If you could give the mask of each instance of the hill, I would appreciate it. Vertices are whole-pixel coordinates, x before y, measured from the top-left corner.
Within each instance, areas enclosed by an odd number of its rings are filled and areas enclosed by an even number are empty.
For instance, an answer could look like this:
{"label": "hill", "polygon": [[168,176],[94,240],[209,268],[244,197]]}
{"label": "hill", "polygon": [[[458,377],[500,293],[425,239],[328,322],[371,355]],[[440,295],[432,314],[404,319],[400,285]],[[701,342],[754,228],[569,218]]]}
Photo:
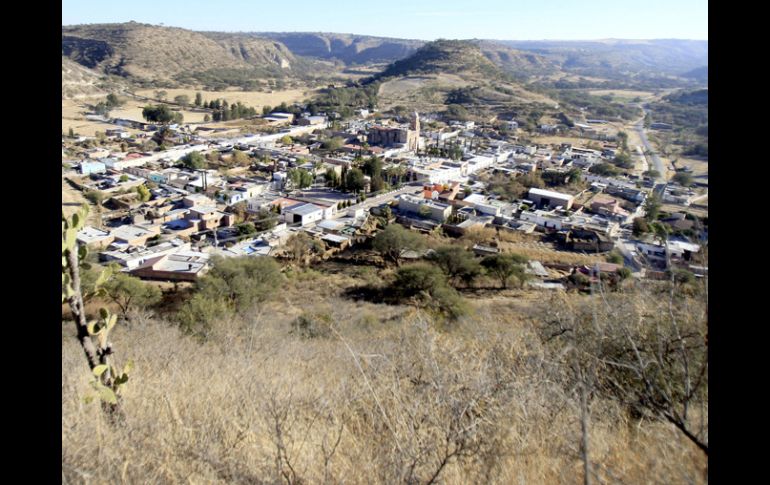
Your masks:
{"label": "hill", "polygon": [[708,66],[703,66],[698,68],[697,68],[682,74],[683,77],[690,78],[708,85]]}
{"label": "hill", "polygon": [[533,75],[551,74],[559,70],[558,64],[541,55],[516,49],[510,47],[494,41],[483,40],[473,41],[480,49],[484,56],[503,71],[519,79],[527,79]]}
{"label": "hill", "polygon": [[482,45],[492,57],[498,59],[512,71],[516,65],[527,67],[529,73],[541,65],[539,58],[533,55],[532,62],[511,49],[480,44],[476,41],[460,40],[438,40],[426,44],[409,57],[393,63],[371,80],[381,81],[379,96],[382,107],[403,105],[423,110],[441,109],[444,105],[455,104],[463,105],[480,115],[489,115],[489,110],[506,111],[533,102],[554,105],[554,101],[544,96],[527,91],[509,74],[492,62],[482,49]]}
{"label": "hill", "polygon": [[104,90],[100,87],[106,77],[65,57],[62,57],[62,99],[69,99],[82,97],[97,96],[106,94]]}
{"label": "hill", "polygon": [[179,28],[161,27],[130,22],[119,24],[99,24],[62,27],[62,55],[82,65],[104,74],[113,74],[141,81],[172,81],[182,74],[188,75],[217,69],[246,70],[257,68],[262,69],[264,74],[281,75],[283,71],[290,71],[295,61],[294,55],[284,46],[277,42],[248,36],[205,34]]}
{"label": "hill", "polygon": [[424,45],[424,41],[417,40],[389,38],[350,34],[327,33],[290,32],[286,33],[264,32],[255,35],[279,41],[287,47],[294,55],[341,61],[347,65],[356,65],[374,63],[390,63],[408,56]]}
{"label": "hill", "polygon": [[436,74],[440,73],[455,74],[462,76],[496,78],[500,78],[501,70],[483,54],[477,45],[470,41],[440,39],[426,44],[409,57],[394,62],[376,77],[383,78],[416,75]]}
{"label": "hill", "polygon": [[610,39],[593,41],[494,41],[500,44],[524,51],[538,54],[558,65],[564,71],[590,76],[616,78],[631,75],[667,75],[680,76],[689,71],[708,64],[708,41],[666,39],[658,40],[633,40]]}

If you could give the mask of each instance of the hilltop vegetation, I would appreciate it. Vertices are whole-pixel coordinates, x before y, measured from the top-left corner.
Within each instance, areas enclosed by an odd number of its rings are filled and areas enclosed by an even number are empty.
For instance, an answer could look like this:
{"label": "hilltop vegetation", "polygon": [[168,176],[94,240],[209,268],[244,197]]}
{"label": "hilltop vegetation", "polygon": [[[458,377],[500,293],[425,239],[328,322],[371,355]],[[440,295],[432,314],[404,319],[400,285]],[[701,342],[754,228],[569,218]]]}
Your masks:
{"label": "hilltop vegetation", "polygon": [[219,81],[220,85],[243,84],[246,78],[280,78],[292,75],[300,76],[309,69],[309,61],[297,59],[285,46],[275,41],[246,35],[203,33],[178,28],[162,27],[130,22],[121,24],[97,24],[62,27],[62,55],[99,72],[126,77],[138,83],[153,83],[170,87],[176,84],[196,80],[203,82]]}
{"label": "hilltop vegetation", "polygon": [[378,75],[377,79],[392,77],[445,73],[462,75],[466,74],[474,77],[481,76],[486,76],[497,79],[501,74],[499,68],[483,55],[480,49],[472,43],[467,41],[441,39],[427,44],[408,57],[395,62]]}

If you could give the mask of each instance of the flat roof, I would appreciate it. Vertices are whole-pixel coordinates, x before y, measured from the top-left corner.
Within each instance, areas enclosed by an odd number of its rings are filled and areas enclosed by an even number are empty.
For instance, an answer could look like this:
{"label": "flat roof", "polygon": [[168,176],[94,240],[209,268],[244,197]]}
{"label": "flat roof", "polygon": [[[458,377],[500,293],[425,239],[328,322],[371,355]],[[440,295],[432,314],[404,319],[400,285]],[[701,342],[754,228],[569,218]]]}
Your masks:
{"label": "flat roof", "polygon": [[301,215],[308,215],[318,211],[322,211],[323,209],[315,204],[309,203],[305,203],[287,207],[284,211],[294,214]]}
{"label": "flat roof", "polygon": [[530,188],[528,194],[531,195],[536,195],[544,197],[562,199],[568,200],[574,198],[574,196],[553,191],[536,188]]}

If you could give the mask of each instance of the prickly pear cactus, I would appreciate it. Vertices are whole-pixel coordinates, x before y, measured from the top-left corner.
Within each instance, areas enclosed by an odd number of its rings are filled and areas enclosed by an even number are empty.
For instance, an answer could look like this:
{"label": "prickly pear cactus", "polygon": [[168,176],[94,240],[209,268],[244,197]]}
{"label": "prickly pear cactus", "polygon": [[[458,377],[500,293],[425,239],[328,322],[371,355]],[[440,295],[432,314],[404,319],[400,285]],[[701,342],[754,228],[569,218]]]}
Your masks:
{"label": "prickly pear cactus", "polygon": [[62,303],[69,302],[78,332],[78,338],[84,351],[94,378],[92,384],[102,402],[110,412],[116,411],[119,401],[120,390],[128,380],[131,367],[130,361],[120,372],[111,364],[113,351],[109,336],[117,321],[117,316],[104,307],[99,310],[99,319],[87,321],[83,300],[103,293],[103,286],[113,273],[109,268],[102,270],[97,279],[92,294],[84,295],[81,289],[80,278],[80,269],[90,269],[85,260],[88,254],[87,246],[77,244],[77,233],[84,227],[89,208],[85,204],[79,211],[68,218],[62,212]]}

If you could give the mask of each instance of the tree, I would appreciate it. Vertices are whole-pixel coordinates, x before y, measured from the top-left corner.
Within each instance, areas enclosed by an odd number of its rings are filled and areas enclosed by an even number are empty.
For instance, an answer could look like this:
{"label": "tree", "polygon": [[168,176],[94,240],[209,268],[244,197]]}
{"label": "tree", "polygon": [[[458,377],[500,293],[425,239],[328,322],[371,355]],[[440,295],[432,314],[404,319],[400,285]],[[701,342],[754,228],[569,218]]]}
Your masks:
{"label": "tree", "polygon": [[371,180],[370,188],[371,192],[378,192],[382,190],[385,186],[385,184],[381,176],[379,174],[372,177]]}
{"label": "tree", "polygon": [[688,173],[683,171],[678,171],[680,172],[676,172],[672,178],[672,181],[681,185],[685,187],[690,187],[693,183],[693,179],[692,175]]}
{"label": "tree", "polygon": [[102,203],[106,195],[102,192],[97,190],[89,190],[84,193],[84,197],[92,203],[97,206],[101,206]]}
{"label": "tree", "polygon": [[197,151],[192,151],[180,159],[186,167],[192,169],[204,169],[207,165],[205,157],[201,153]]}
{"label": "tree", "polygon": [[123,318],[127,318],[127,313],[131,308],[140,307],[149,307],[159,303],[162,297],[162,291],[156,286],[142,282],[140,279],[123,272],[117,272],[104,286],[106,294],[120,308]]}
{"label": "tree", "polygon": [[203,120],[203,121],[207,123],[210,122],[211,118],[210,118],[209,114],[205,114]]}
{"label": "tree", "polygon": [[650,194],[646,199],[644,203],[644,210],[646,214],[646,218],[653,221],[656,220],[661,208],[662,204],[659,196],[655,194]]}
{"label": "tree", "polygon": [[649,232],[650,230],[649,226],[645,218],[638,217],[633,220],[632,227],[632,231],[634,236],[638,237],[645,233]]}
{"label": "tree", "polygon": [[203,338],[207,337],[215,321],[223,319],[230,320],[233,312],[247,313],[253,310],[255,305],[262,302],[279,287],[283,279],[279,266],[272,257],[253,257],[249,256],[225,258],[214,255],[211,260],[212,269],[198,280],[195,294],[180,310],[178,317],[180,324],[185,331]]}
{"label": "tree", "polygon": [[174,98],[174,102],[177,104],[181,105],[182,107],[186,107],[190,104],[190,99],[188,95],[179,95]]}
{"label": "tree", "polygon": [[122,183],[127,182],[129,179],[128,175],[124,174],[122,174],[119,179],[119,182]]}
{"label": "tree", "polygon": [[285,247],[287,254],[293,261],[303,267],[313,255],[320,254],[324,248],[322,243],[304,232],[298,232],[288,239]]}
{"label": "tree", "polygon": [[391,292],[401,298],[410,298],[435,311],[446,314],[452,318],[456,318],[466,313],[467,308],[459,294],[452,288],[447,285],[445,277],[439,268],[425,263],[415,263],[397,269],[395,281],[391,284]]}
{"label": "tree", "polygon": [[527,262],[527,258],[516,254],[507,253],[509,254],[499,254],[487,256],[482,260],[481,265],[486,268],[489,273],[497,277],[500,281],[503,288],[507,288],[510,278],[515,277],[518,281],[520,286],[523,284],[527,277],[524,266]]}
{"label": "tree", "polygon": [[247,166],[251,164],[251,159],[248,154],[242,151],[235,149],[237,150],[233,150],[231,157],[231,161],[236,165],[241,166]]}
{"label": "tree", "polygon": [[380,176],[382,171],[382,161],[378,156],[373,156],[365,160],[365,161],[361,167],[363,173],[372,177],[376,176]]}
{"label": "tree", "polygon": [[145,120],[153,122],[157,122],[165,124],[172,123],[182,123],[183,119],[182,113],[171,111],[167,105],[154,106],[150,105],[143,108],[142,115]]}
{"label": "tree", "polygon": [[344,143],[344,139],[340,137],[335,137],[331,138],[327,138],[322,141],[322,147],[329,151],[335,151],[340,149]]}
{"label": "tree", "polygon": [[273,228],[277,225],[278,215],[273,211],[264,209],[260,209],[257,213],[254,221],[254,225],[257,231],[261,232],[269,230]]}
{"label": "tree", "polygon": [[436,249],[427,259],[437,265],[452,280],[462,280],[467,286],[482,273],[482,267],[472,253],[459,246],[453,246],[442,246]]}
{"label": "tree", "polygon": [[397,224],[387,225],[387,227],[375,236],[372,246],[385,260],[388,260],[399,266],[402,252],[406,250],[418,250],[422,248],[424,244],[422,239],[419,235],[408,230],[402,226]]}
{"label": "tree", "polygon": [[121,106],[123,103],[118,97],[118,96],[113,93],[111,93],[107,95],[106,99],[106,103],[107,107],[111,109],[112,108]]}
{"label": "tree", "polygon": [[296,188],[301,189],[309,187],[312,185],[314,178],[312,174],[306,170],[297,168],[288,170],[287,175],[288,179],[292,182],[292,185]]}
{"label": "tree", "polygon": [[662,175],[658,171],[654,169],[649,169],[651,170],[644,171],[642,175],[649,178],[654,179],[658,178]]}
{"label": "tree", "polygon": [[138,195],[138,197],[141,202],[146,202],[150,200],[151,196],[150,190],[144,185],[138,185],[135,189]]}
{"label": "tree", "polygon": [[67,302],[70,308],[76,329],[77,338],[83,350],[90,370],[95,377],[91,384],[97,392],[102,403],[102,408],[112,419],[121,418],[120,400],[120,391],[129,378],[130,362],[120,372],[113,364],[115,352],[108,335],[117,322],[117,315],[112,315],[107,308],[99,308],[99,318],[88,322],[84,303],[92,296],[103,293],[103,286],[113,274],[109,269],[101,270],[93,284],[94,292],[90,294],[84,292],[81,286],[81,269],[88,269],[86,261],[88,253],[87,247],[77,242],[77,234],[85,225],[89,208],[84,204],[77,213],[68,218],[62,211],[62,303]]}
{"label": "tree", "polygon": [[289,135],[286,135],[282,137],[280,141],[283,145],[289,145],[293,144],[293,140],[292,139]]}
{"label": "tree", "polygon": [[613,162],[616,166],[627,169],[633,168],[633,163],[630,157],[627,153],[618,153],[614,159]]}
{"label": "tree", "polygon": [[340,185],[340,178],[336,171],[332,168],[328,168],[324,175],[327,187],[335,188]]}
{"label": "tree", "polygon": [[610,176],[617,175],[619,172],[617,168],[613,165],[608,163],[600,163],[593,165],[589,168],[589,172],[595,174],[603,176]]}
{"label": "tree", "polygon": [[345,176],[345,188],[347,191],[358,192],[364,190],[365,186],[365,181],[363,172],[357,168],[353,168],[348,170]]}
{"label": "tree", "polygon": [[71,138],[75,138],[75,134],[73,129],[71,126],[68,130],[68,136]]}
{"label": "tree", "polygon": [[195,107],[199,107],[203,105],[203,101],[201,92],[196,92],[194,103]]}

